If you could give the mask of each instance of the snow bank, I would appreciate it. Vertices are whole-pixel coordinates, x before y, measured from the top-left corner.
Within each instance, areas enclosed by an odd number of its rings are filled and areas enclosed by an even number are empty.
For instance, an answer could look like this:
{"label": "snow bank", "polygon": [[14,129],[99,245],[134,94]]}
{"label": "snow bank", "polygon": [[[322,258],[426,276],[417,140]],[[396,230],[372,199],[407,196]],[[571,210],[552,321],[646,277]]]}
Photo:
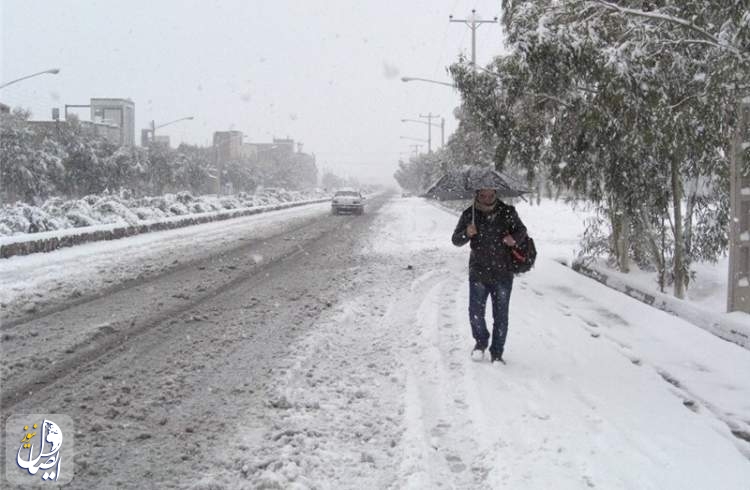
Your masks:
{"label": "snow bank", "polygon": [[303,193],[294,191],[274,190],[253,195],[241,193],[236,196],[193,196],[188,192],[136,199],[124,199],[117,196],[88,196],[74,201],[63,201],[58,198],[50,199],[40,207],[19,203],[4,206],[0,211],[0,258],[44,252],[94,241],[117,239],[142,233],[171,229],[214,221],[223,220],[300,205],[326,201],[330,198],[321,192]]}

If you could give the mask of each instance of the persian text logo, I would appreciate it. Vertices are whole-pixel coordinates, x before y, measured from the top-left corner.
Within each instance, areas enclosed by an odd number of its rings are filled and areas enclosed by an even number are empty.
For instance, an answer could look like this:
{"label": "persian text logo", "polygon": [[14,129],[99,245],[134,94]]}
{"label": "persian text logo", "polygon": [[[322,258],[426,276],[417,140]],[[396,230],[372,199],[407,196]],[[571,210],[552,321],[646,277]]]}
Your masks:
{"label": "persian text logo", "polygon": [[7,442],[6,455],[6,477],[11,482],[19,484],[54,482],[63,484],[71,481],[73,476],[72,451],[74,433],[71,418],[58,414],[24,414],[10,416],[6,423],[5,438]]}

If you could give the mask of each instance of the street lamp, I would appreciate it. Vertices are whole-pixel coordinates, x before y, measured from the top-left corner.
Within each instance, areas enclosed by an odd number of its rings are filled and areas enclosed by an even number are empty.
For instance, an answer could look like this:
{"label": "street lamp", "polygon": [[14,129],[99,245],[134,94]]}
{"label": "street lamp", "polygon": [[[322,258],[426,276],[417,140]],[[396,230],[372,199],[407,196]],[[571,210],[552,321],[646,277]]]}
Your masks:
{"label": "street lamp", "polygon": [[448,86],[453,88],[457,88],[456,84],[451,83],[416,77],[402,77],[401,80],[403,82],[420,81]]}
{"label": "street lamp", "polygon": [[0,85],[0,89],[7,87],[7,86],[20,81],[33,77],[44,74],[58,74],[61,70],[58,68],[50,69],[29,75],[1,84]]}
{"label": "street lamp", "polygon": [[189,116],[181,118],[156,126],[154,120],[151,121],[151,142],[155,144],[155,130],[166,126],[171,124],[185,120],[193,120],[195,116]]}

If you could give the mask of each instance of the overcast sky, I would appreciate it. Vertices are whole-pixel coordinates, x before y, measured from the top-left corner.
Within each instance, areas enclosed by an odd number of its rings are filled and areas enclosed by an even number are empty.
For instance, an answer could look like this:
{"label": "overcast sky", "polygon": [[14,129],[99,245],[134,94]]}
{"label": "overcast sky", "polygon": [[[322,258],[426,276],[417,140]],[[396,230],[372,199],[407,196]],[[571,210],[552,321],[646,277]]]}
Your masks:
{"label": "overcast sky", "polygon": [[[423,82],[401,83],[402,75],[449,81],[445,68],[462,53],[471,54],[471,31],[465,24],[449,22],[448,15],[466,19],[474,7],[485,20],[501,14],[498,0],[416,0],[403,2],[340,0],[130,0],[126,2],[102,0],[0,0],[2,34],[0,80],[7,81],[58,66],[59,75],[43,75],[14,84],[0,91],[0,102],[32,109],[34,119],[51,119],[51,107],[87,103],[91,97],[131,98],[135,104],[137,141],[152,119],[158,124],[191,115],[196,119],[164,127],[159,134],[169,134],[173,147],[181,142],[209,145],[215,130],[242,130],[248,142],[268,142],[273,138],[289,137],[304,144],[303,151],[316,154],[319,170],[330,169],[340,175],[391,183],[399,158],[407,158],[416,142],[399,137],[427,139],[427,125],[399,121],[431,112],[446,118],[446,140],[457,124],[452,114],[460,98],[452,88]],[[477,31],[477,61],[483,64],[503,50],[503,37],[499,24],[483,24]],[[440,129],[434,128],[433,149],[440,143]]]}

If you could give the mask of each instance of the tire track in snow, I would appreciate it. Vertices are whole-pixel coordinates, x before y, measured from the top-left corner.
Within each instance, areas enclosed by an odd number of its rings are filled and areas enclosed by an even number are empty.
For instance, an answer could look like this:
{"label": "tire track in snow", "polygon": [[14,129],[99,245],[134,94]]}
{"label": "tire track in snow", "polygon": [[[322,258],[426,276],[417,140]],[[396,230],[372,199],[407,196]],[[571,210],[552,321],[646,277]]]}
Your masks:
{"label": "tire track in snow", "polygon": [[[271,430],[247,430],[248,445],[257,448],[252,456],[240,462],[241,471],[253,488],[385,488],[392,486],[399,459],[398,444],[402,431],[404,377],[401,358],[410,335],[408,322],[403,321],[416,306],[411,302],[415,288],[419,292],[421,281],[432,282],[436,273],[429,273],[411,282],[412,272],[375,263],[361,272],[345,302],[327,319],[319,323],[310,334],[292,346],[292,356],[279,362],[277,378],[269,388],[268,410],[263,425]],[[370,288],[376,283],[378,295],[373,297]],[[374,257],[376,261],[388,262],[389,258]]]}

